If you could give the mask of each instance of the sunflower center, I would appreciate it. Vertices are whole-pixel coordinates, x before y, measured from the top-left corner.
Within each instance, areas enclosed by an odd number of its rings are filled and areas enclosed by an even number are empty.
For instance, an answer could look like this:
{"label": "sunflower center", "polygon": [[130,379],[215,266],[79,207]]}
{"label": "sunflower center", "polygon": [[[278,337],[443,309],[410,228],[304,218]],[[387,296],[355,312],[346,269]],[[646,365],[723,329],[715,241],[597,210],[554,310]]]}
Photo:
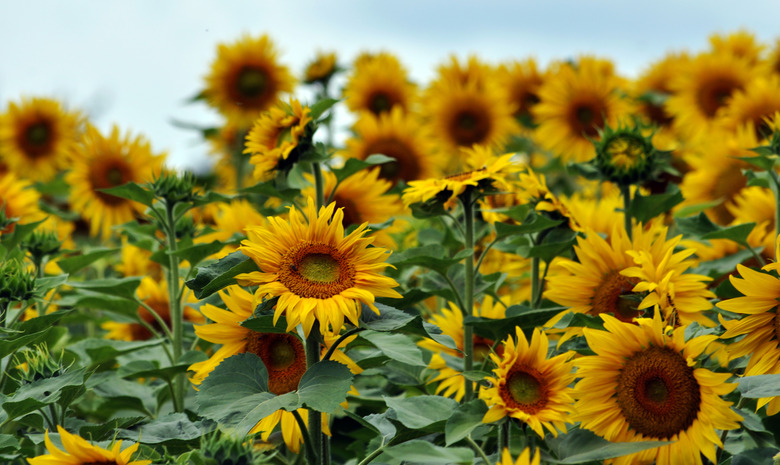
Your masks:
{"label": "sunflower center", "polygon": [[250,98],[257,97],[263,94],[267,85],[268,78],[264,70],[258,68],[248,67],[244,67],[239,72],[236,81],[237,90],[242,95]]}
{"label": "sunflower center", "polygon": [[386,112],[390,111],[394,103],[394,99],[386,93],[382,91],[377,91],[370,96],[368,100],[368,107],[371,112],[376,115]]}
{"label": "sunflower center", "polygon": [[48,121],[38,121],[27,126],[22,135],[20,144],[24,153],[30,158],[35,159],[47,155],[50,151],[53,140],[52,127]]}
{"label": "sunflower center", "polygon": [[617,271],[612,271],[605,276],[600,285],[595,291],[592,300],[592,309],[590,313],[596,315],[602,313],[610,313],[622,321],[627,322],[632,322],[634,318],[638,317],[641,313],[638,309],[638,301],[635,301],[631,292],[635,284],[632,280],[622,275]]}
{"label": "sunflower center", "polygon": [[334,247],[328,244],[316,243],[305,241],[289,251],[282,257],[280,269],[278,273],[279,281],[297,296],[305,298],[328,299],[353,286],[356,272],[353,264]]}
{"label": "sunflower center", "polygon": [[99,189],[104,189],[122,185],[132,180],[132,169],[128,163],[121,159],[115,158],[111,158],[106,161],[102,162],[100,160],[96,161],[97,166],[94,166],[90,171],[89,179],[95,193],[100,200],[105,204],[113,206],[125,203],[125,199],[104,192],[100,192]]}
{"label": "sunflower center", "polygon": [[395,162],[385,163],[380,166],[380,177],[394,182],[401,179],[408,181],[419,179],[422,169],[417,154],[411,146],[396,138],[383,138],[372,142],[366,146],[363,159],[372,154],[383,154],[389,157],[395,158]]}
{"label": "sunflower center", "polygon": [[362,216],[359,211],[354,200],[349,197],[341,196],[337,194],[333,196],[333,198],[337,206],[342,209],[343,215],[342,225],[345,227],[354,224],[358,225],[363,223]]}
{"label": "sunflower center", "polygon": [[490,133],[491,127],[491,122],[486,108],[472,105],[455,113],[451,120],[449,128],[450,135],[457,145],[470,147],[475,144],[480,143],[484,143]]}
{"label": "sunflower center", "polygon": [[644,436],[662,439],[668,439],[687,429],[697,418],[701,403],[700,386],[693,373],[693,368],[688,366],[682,355],[670,348],[653,346],[636,353],[625,362],[617,381],[617,403],[630,427]]}
{"label": "sunflower center", "polygon": [[726,101],[732,94],[736,90],[742,87],[737,80],[725,77],[721,77],[708,82],[704,83],[699,90],[697,97],[697,103],[702,112],[709,118],[713,118],[718,110],[725,105]]}
{"label": "sunflower center", "polygon": [[571,111],[569,121],[570,126],[575,134],[579,135],[583,134],[588,137],[592,138],[598,136],[598,130],[604,126],[604,119],[602,106],[594,102],[586,102],[573,106]]}
{"label": "sunflower center", "polygon": [[638,165],[646,158],[644,147],[640,141],[632,137],[619,137],[610,141],[605,150],[609,157],[611,165],[624,171],[628,171]]}
{"label": "sunflower center", "polygon": [[268,381],[269,391],[276,395],[280,395],[297,389],[300,380],[306,370],[305,352],[302,342],[295,336],[291,334],[259,333],[252,331],[248,335],[246,350],[259,356],[268,370]]}
{"label": "sunflower center", "polygon": [[473,351],[473,359],[478,362],[484,361],[488,357],[491,352],[491,349],[495,341],[474,335]]}
{"label": "sunflower center", "polygon": [[549,395],[547,387],[543,377],[539,371],[533,368],[515,365],[508,371],[505,384],[499,388],[499,392],[506,405],[509,409],[520,410],[530,414],[537,413],[545,407],[549,399]]}

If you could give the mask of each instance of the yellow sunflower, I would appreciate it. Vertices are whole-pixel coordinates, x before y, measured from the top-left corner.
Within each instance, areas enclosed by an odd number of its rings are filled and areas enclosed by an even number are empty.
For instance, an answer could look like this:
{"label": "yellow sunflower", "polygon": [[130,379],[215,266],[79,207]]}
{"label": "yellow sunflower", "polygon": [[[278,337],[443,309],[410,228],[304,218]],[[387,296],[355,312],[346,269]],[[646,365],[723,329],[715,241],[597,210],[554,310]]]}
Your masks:
{"label": "yellow sunflower", "polygon": [[83,117],[75,112],[69,112],[56,100],[45,98],[23,98],[20,103],[10,102],[6,113],[0,116],[0,151],[3,155],[3,160],[18,176],[36,181],[49,181],[60,171],[68,168],[72,151],[78,140],[83,122]]}
{"label": "yellow sunflower", "polygon": [[404,113],[400,108],[395,108],[378,116],[364,111],[353,127],[356,136],[346,141],[346,148],[342,156],[364,160],[373,154],[381,154],[394,158],[394,162],[386,163],[380,166],[380,177],[395,183],[402,180],[408,182],[414,180],[438,176],[446,162],[435,148],[431,134],[420,123],[419,119],[416,115]]}
{"label": "yellow sunflower", "polygon": [[316,56],[307,66],[304,72],[304,83],[311,84],[316,82],[327,83],[333,75],[338,70],[336,54],[332,52],[328,53],[322,52],[318,52]]}
{"label": "yellow sunflower", "polygon": [[274,105],[283,93],[292,92],[295,81],[288,68],[278,63],[276,47],[267,35],[256,38],[246,35],[233,44],[219,44],[215,61],[211,64],[211,71],[205,78],[207,86],[203,93],[207,101],[225,116],[229,120],[237,123],[242,126],[249,126],[261,113]]}
{"label": "yellow sunflower", "polygon": [[716,462],[716,448],[723,445],[716,430],[737,429],[742,418],[729,408],[733,403],[724,401],[720,396],[730,393],[737,385],[726,383],[731,373],[715,373],[703,368],[696,368],[697,360],[716,336],[700,336],[686,341],[684,337],[685,327],[679,327],[668,333],[658,313],[654,318],[640,318],[633,324],[624,323],[609,315],[601,314],[606,331],[584,328],[589,348],[597,354],[576,359],[580,381],[575,385],[575,414],[582,426],[612,442],[629,442],[649,440],[673,441],[671,444],[614,459],[614,464],[701,464],[701,453],[712,462]]}
{"label": "yellow sunflower", "polygon": [[160,264],[151,260],[152,251],[137,246],[128,242],[127,238],[123,238],[120,253],[120,262],[115,265],[116,270],[125,277],[136,276],[152,277],[153,279],[163,280],[163,270]]}
{"label": "yellow sunflower", "polygon": [[[40,194],[33,187],[31,181],[21,180],[13,173],[10,172],[5,174],[0,175],[0,211],[4,211],[6,219],[15,219],[18,223],[23,224],[38,221],[44,218],[45,214],[40,210],[39,205]],[[3,230],[0,228],[0,235],[13,232],[14,226],[13,224]]]}
{"label": "yellow sunflower", "polygon": [[610,63],[584,56],[576,65],[564,64],[558,67],[557,72],[553,72],[539,90],[540,101],[534,108],[533,114],[538,124],[535,133],[535,138],[539,145],[566,161],[587,161],[596,154],[591,140],[598,139],[600,130],[607,126],[616,127],[620,118],[629,114],[632,108],[630,102],[621,96],[619,91],[623,80],[611,72]]}
{"label": "yellow sunflower", "polygon": [[[218,210],[214,219],[213,232],[196,237],[194,243],[209,243],[215,240],[223,241],[227,241],[237,234],[244,236],[244,231],[247,226],[257,226],[265,223],[265,217],[259,213],[249,201],[241,199],[231,201],[229,204],[222,203],[218,205]],[[227,245],[219,252],[209,257],[213,259],[219,259],[238,249],[238,245]]]}
{"label": "yellow sunflower", "polygon": [[590,230],[605,236],[610,234],[615,224],[624,224],[623,200],[619,190],[613,183],[603,183],[599,192],[591,192],[586,189],[576,191],[570,197],[561,197],[560,202],[564,204],[572,217],[576,219],[577,231],[583,231]]}
{"label": "yellow sunflower", "polygon": [[377,115],[391,111],[394,107],[399,107],[404,112],[410,111],[416,97],[417,89],[415,85],[409,81],[406,70],[396,56],[386,52],[382,52],[374,55],[364,55],[362,59],[356,61],[353,71],[347,79],[343,92],[346,104],[351,111],[358,113],[365,111]]}
{"label": "yellow sunflower", "polygon": [[246,146],[244,153],[251,154],[250,162],[254,167],[254,176],[257,181],[264,181],[271,179],[277,170],[287,170],[298,160],[299,152],[306,148],[307,126],[312,121],[309,107],[302,106],[298,100],[291,98],[289,104],[280,102],[268,111],[263,113],[255,122],[246,139]]}
{"label": "yellow sunflower", "polygon": [[538,68],[536,62],[532,57],[523,61],[516,61],[499,67],[497,77],[498,81],[506,90],[509,100],[515,108],[514,117],[519,120],[522,125],[528,128],[534,127],[533,109],[540,101],[539,92],[547,77],[547,73],[541,72]]}
{"label": "yellow sunflower", "polygon": [[696,140],[706,135],[717,119],[721,116],[725,106],[735,91],[743,89],[756,75],[755,70],[745,61],[729,54],[702,54],[693,59],[683,69],[679,70],[676,76],[670,83],[672,94],[666,102],[666,110],[674,119],[673,126],[687,141]]}
{"label": "yellow sunflower", "polygon": [[638,104],[638,112],[648,121],[654,124],[659,128],[666,128],[670,127],[673,119],[666,111],[663,104],[665,100],[672,92],[669,83],[690,60],[690,56],[686,53],[669,53],[661,59],[653,63],[649,67],[642,71],[639,77],[633,82],[630,93]]}
{"label": "yellow sunflower", "polygon": [[557,437],[558,431],[566,431],[566,424],[572,422],[569,418],[574,402],[570,385],[574,380],[573,365],[570,359],[575,353],[567,352],[548,359],[547,355],[549,347],[547,335],[538,328],[534,329],[530,343],[521,329],[516,328],[516,343],[510,335],[503,343],[503,355],[489,354],[496,367],[493,371],[495,376],[486,378],[492,386],[480,389],[479,397],[485,401],[489,408],[483,419],[483,423],[491,423],[506,417],[512,417],[525,423],[542,438],[545,434],[545,429]]}
{"label": "yellow sunflower", "polygon": [[[136,293],[138,298],[155,311],[162,319],[168,328],[171,329],[171,320],[168,287],[167,280],[158,280],[147,276],[142,279]],[[109,332],[104,337],[110,339],[130,341],[140,341],[152,339],[153,333],[140,323],[105,322],[100,326]],[[193,304],[197,301],[192,292],[186,292],[185,305],[183,312],[185,321],[196,323],[201,323],[205,320],[202,314],[187,304]],[[156,318],[143,306],[138,307],[138,317],[159,332],[162,328]]]}
{"label": "yellow sunflower", "polygon": [[[428,383],[439,383],[436,388],[436,393],[447,397],[451,397],[460,402],[465,394],[466,380],[463,376],[461,371],[454,368],[447,363],[447,359],[457,359],[462,365],[463,351],[465,346],[463,328],[463,314],[460,308],[450,302],[450,309],[444,308],[430,317],[430,322],[440,328],[443,334],[452,338],[455,343],[456,349],[447,347],[431,339],[423,339],[417,344],[433,354],[428,366],[429,369],[438,372],[435,376],[428,380]],[[492,297],[486,296],[482,303],[474,306],[474,316],[493,319],[503,319],[506,315],[506,305],[501,302],[494,302]],[[495,341],[474,335],[474,364],[480,364],[491,352]],[[496,350],[500,356],[503,350],[500,346]]]}
{"label": "yellow sunflower", "polygon": [[474,55],[469,56],[465,64],[462,64],[455,55],[451,55],[448,63],[438,66],[437,71],[437,76],[430,84],[431,88],[434,89],[440,86],[447,86],[447,83],[456,83],[460,85],[466,85],[470,82],[474,82],[477,87],[481,89],[489,82],[494,81],[496,77],[495,70],[489,65],[481,61],[478,56]]}
{"label": "yellow sunflower", "polygon": [[289,221],[278,217],[268,217],[268,225],[246,228],[248,240],[243,241],[240,250],[257,264],[260,271],[235,276],[240,285],[258,286],[254,300],[279,297],[275,311],[274,322],[284,313],[288,331],[301,324],[307,338],[315,321],[319,321],[321,330],[337,332],[343,327],[345,318],[357,327],[362,303],[379,313],[374,304],[375,297],[401,297],[393,288],[399,286],[395,280],[380,274],[388,265],[385,261],[389,251],[379,247],[368,247],[374,239],[365,236],[367,226],[366,222],[344,237],[343,210],[332,203],[317,210],[313,199],[309,196],[307,207],[302,212],[290,207]]}
{"label": "yellow sunflower", "polygon": [[723,110],[723,123],[729,131],[746,124],[748,129],[755,133],[758,140],[764,139],[773,132],[767,120],[780,111],[780,75],[771,75],[767,77],[757,77],[746,84],[744,89],[735,91]]}
{"label": "yellow sunflower", "polygon": [[49,438],[47,429],[45,436],[45,443],[48,454],[38,456],[27,460],[30,465],[147,465],[151,464],[152,460],[132,460],[132,456],[137,452],[140,444],[135,444],[122,450],[122,440],[116,441],[109,450],[91,444],[80,436],[68,433],[63,427],[56,426],[64,447],[64,451],[55,446]]}
{"label": "yellow sunflower", "polygon": [[755,35],[746,30],[741,30],[727,35],[721,34],[713,34],[709,38],[712,53],[718,55],[731,55],[746,61],[751,65],[757,64],[762,56],[762,52],[767,47],[756,40]]}
{"label": "yellow sunflower", "polygon": [[762,255],[768,258],[773,258],[776,234],[775,229],[775,197],[770,188],[758,186],[748,186],[738,192],[726,207],[734,218],[732,224],[757,223],[747,238],[747,243],[752,247],[763,247]]}
{"label": "yellow sunflower", "polygon": [[501,460],[495,465],[540,465],[541,455],[538,448],[535,450],[532,460],[531,448],[525,448],[516,461],[512,460],[511,454],[508,448],[504,448],[501,456]]}
{"label": "yellow sunflower", "polygon": [[154,176],[159,174],[164,157],[160,155],[153,155],[148,141],[141,136],[121,135],[118,127],[114,125],[109,136],[105,138],[95,127],[88,127],[74,157],[71,170],[66,176],[66,180],[71,187],[70,200],[73,210],[89,222],[91,235],[106,239],[110,236],[112,227],[132,220],[146,209],[142,204],[102,192],[101,189],[119,186],[129,182],[144,183],[152,180]]}

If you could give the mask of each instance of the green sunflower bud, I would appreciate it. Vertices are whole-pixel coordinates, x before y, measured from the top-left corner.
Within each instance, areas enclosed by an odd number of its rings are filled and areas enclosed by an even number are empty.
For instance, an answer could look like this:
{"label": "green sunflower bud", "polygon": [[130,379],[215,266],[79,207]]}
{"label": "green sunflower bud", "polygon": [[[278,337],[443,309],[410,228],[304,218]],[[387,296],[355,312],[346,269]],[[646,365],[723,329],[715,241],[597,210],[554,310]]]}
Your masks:
{"label": "green sunflower bud", "polygon": [[31,383],[41,379],[45,379],[61,375],[65,372],[65,368],[62,363],[62,353],[58,356],[54,356],[50,352],[46,344],[37,345],[32,348],[26,348],[15,355],[15,365],[20,371],[20,381],[23,383]]}
{"label": "green sunflower bud", "polygon": [[183,202],[191,202],[197,199],[199,195],[195,192],[196,186],[196,177],[190,172],[185,172],[181,174],[169,171],[165,171],[151,183],[151,188],[157,198],[162,199],[171,204]]}
{"label": "green sunflower bud", "polygon": [[48,231],[35,231],[22,242],[22,247],[30,253],[34,262],[39,264],[45,256],[55,256],[60,250],[61,243],[56,234],[56,233]]}
{"label": "green sunflower bud", "polygon": [[596,154],[594,164],[604,179],[622,185],[626,185],[643,182],[652,179],[655,175],[656,158],[659,153],[652,144],[651,136],[643,136],[640,127],[619,126],[616,130],[606,125],[599,142],[595,142]]}
{"label": "green sunflower bud", "polygon": [[27,272],[22,263],[17,260],[9,260],[0,265],[0,302],[17,302],[27,300],[33,297],[35,279],[33,275]]}

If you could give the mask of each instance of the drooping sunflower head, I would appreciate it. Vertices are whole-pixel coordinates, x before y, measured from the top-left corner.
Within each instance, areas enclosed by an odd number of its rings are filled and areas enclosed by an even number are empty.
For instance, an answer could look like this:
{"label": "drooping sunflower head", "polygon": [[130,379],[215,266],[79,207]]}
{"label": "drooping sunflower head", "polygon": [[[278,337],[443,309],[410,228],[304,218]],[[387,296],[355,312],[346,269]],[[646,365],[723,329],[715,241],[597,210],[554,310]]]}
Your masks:
{"label": "drooping sunflower head", "polygon": [[363,112],[353,127],[356,136],[346,141],[346,151],[342,154],[348,158],[364,160],[373,154],[381,154],[394,158],[394,162],[386,163],[380,166],[380,177],[395,183],[402,180],[406,182],[438,176],[446,162],[436,148],[431,135],[422,125],[417,115],[406,113],[400,108],[394,108],[390,111],[376,116],[368,112]]}
{"label": "drooping sunflower head", "polygon": [[275,322],[283,313],[286,317],[288,331],[301,324],[307,337],[316,320],[324,330],[339,331],[344,325],[345,318],[357,327],[362,302],[378,313],[373,303],[376,297],[401,297],[393,288],[398,285],[394,279],[380,275],[381,271],[389,265],[385,261],[388,250],[378,247],[368,248],[373,239],[365,236],[367,224],[362,224],[345,238],[343,222],[343,211],[333,203],[317,211],[313,199],[309,198],[308,205],[302,212],[290,207],[289,219],[270,217],[266,226],[246,228],[248,237],[239,249],[257,264],[261,271],[237,275],[237,279],[241,285],[258,285],[254,299],[279,297],[275,311]]}
{"label": "drooping sunflower head", "polygon": [[543,437],[546,429],[557,437],[558,430],[565,431],[574,402],[570,385],[574,380],[573,365],[569,360],[574,353],[569,352],[548,358],[549,342],[546,334],[537,328],[533,332],[530,343],[521,329],[517,328],[515,337],[516,341],[510,336],[503,343],[503,355],[491,354],[491,358],[496,366],[493,370],[494,376],[487,378],[491,386],[480,390],[479,397],[485,401],[489,408],[483,419],[483,423],[490,423],[506,417],[512,417],[524,422],[536,433]]}
{"label": "drooping sunflower head", "polygon": [[307,66],[304,72],[304,83],[311,84],[318,82],[325,84],[327,84],[331,78],[339,70],[337,63],[336,54],[332,52],[328,53],[323,52],[319,52],[316,56]]}
{"label": "drooping sunflower head", "polygon": [[685,328],[680,327],[668,333],[660,317],[657,313],[653,319],[638,319],[636,324],[624,323],[608,315],[602,315],[605,331],[588,328],[584,330],[589,347],[597,354],[577,359],[579,381],[575,387],[577,402],[575,406],[576,418],[586,428],[610,441],[625,442],[648,440],[669,440],[673,443],[616,459],[617,464],[642,463],[670,464],[677,463],[701,463],[700,454],[704,454],[710,461],[715,461],[716,446],[723,446],[715,431],[735,429],[742,418],[720,397],[732,391],[737,385],[724,382],[730,377],[731,373],[715,373],[703,368],[698,368],[696,362],[716,336],[701,336],[685,341]]}
{"label": "drooping sunflower head", "polygon": [[20,102],[10,102],[7,111],[0,116],[0,151],[3,155],[3,160],[11,170],[21,177],[36,181],[49,181],[60,171],[68,167],[75,146],[82,130],[83,118],[79,113],[66,110],[58,100],[44,98],[22,98]]}
{"label": "drooping sunflower head", "polygon": [[142,204],[106,193],[102,189],[120,186],[129,182],[142,183],[150,181],[160,173],[164,156],[152,154],[149,142],[141,136],[132,137],[129,133],[122,136],[117,126],[113,126],[109,136],[105,137],[95,127],[89,126],[76,150],[71,170],[65,177],[71,188],[70,201],[73,209],[89,222],[91,235],[109,238],[113,226],[133,220],[137,214],[142,213],[144,208]]}
{"label": "drooping sunflower head", "polygon": [[291,98],[289,104],[280,102],[268,111],[264,112],[256,121],[247,135],[245,153],[251,154],[250,162],[254,167],[254,176],[257,181],[265,181],[272,178],[276,171],[289,171],[292,167],[311,147],[311,140],[313,133],[313,121],[310,115],[310,108],[302,105],[298,100]]}
{"label": "drooping sunflower head", "polygon": [[80,436],[70,433],[58,425],[57,428],[64,450],[59,449],[50,439],[48,429],[45,435],[45,445],[48,453],[27,460],[30,465],[50,465],[54,464],[73,465],[150,465],[152,460],[132,460],[132,456],[137,452],[140,444],[135,444],[122,450],[122,440],[116,441],[109,450],[91,444]]}
{"label": "drooping sunflower head", "polygon": [[357,113],[366,111],[376,115],[389,112],[396,106],[405,112],[411,110],[416,97],[417,89],[415,85],[409,81],[408,73],[396,56],[386,52],[382,52],[371,55],[363,55],[361,59],[356,60],[354,68],[345,85],[343,93],[347,105],[350,110]]}
{"label": "drooping sunflower head", "polygon": [[247,126],[262,112],[274,105],[283,93],[291,92],[294,85],[294,79],[287,67],[277,63],[277,49],[267,34],[258,38],[245,35],[235,43],[218,45],[216,60],[212,63],[210,72],[206,77],[206,88],[203,93],[207,101],[228,119]]}

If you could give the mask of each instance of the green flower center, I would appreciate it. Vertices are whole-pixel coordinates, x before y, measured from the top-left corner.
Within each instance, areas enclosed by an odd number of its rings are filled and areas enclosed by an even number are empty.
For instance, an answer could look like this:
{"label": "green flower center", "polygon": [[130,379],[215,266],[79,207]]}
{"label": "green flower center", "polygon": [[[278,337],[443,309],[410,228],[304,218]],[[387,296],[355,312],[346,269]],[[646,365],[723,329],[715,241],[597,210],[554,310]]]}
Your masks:
{"label": "green flower center", "polygon": [[339,263],[331,256],[327,254],[309,254],[300,261],[299,271],[302,276],[312,282],[325,283],[330,283],[338,280],[340,272],[339,267]]}
{"label": "green flower center", "polygon": [[282,370],[291,366],[296,360],[296,351],[288,339],[279,338],[272,341],[268,350],[268,363],[273,369]]}
{"label": "green flower center", "polygon": [[542,386],[538,379],[529,372],[518,371],[510,376],[506,384],[508,390],[512,397],[517,403],[527,405],[536,403],[543,397]]}
{"label": "green flower center", "polygon": [[392,107],[393,103],[390,97],[386,93],[382,92],[376,92],[370,97],[369,102],[369,108],[371,112],[377,115],[381,113],[389,111]]}
{"label": "green flower center", "polygon": [[41,146],[47,144],[49,141],[51,131],[49,125],[43,122],[39,122],[31,125],[26,129],[26,139],[28,143],[34,146]]}
{"label": "green flower center", "polygon": [[247,97],[256,97],[262,95],[266,89],[268,78],[264,70],[256,68],[246,67],[239,72],[237,80],[237,86],[240,93]]}

